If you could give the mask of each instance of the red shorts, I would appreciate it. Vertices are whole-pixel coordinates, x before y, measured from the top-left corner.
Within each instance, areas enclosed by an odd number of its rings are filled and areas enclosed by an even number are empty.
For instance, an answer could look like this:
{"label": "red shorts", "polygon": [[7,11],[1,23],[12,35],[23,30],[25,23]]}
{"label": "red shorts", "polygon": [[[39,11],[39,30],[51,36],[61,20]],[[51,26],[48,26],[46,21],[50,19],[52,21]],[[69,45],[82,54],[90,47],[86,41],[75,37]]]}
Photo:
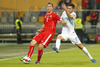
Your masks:
{"label": "red shorts", "polygon": [[39,34],[32,38],[33,39],[39,44],[41,43],[45,46],[43,47],[46,48],[54,36],[54,32],[48,31],[44,31],[40,33]]}

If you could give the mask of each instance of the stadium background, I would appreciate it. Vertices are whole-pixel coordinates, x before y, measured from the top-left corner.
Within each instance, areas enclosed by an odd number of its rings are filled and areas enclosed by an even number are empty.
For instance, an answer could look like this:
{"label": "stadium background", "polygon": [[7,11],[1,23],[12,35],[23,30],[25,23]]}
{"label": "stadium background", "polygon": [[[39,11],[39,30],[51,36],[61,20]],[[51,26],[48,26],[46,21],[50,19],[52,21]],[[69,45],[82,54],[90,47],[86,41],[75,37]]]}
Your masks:
{"label": "stadium background", "polygon": [[[0,41],[3,42],[7,42],[14,41],[12,42],[16,41],[16,37],[15,22],[16,18],[19,16],[21,17],[23,22],[22,39],[24,41],[30,41],[31,39],[35,34],[36,30],[40,28],[43,23],[44,18],[43,17],[46,13],[46,9],[45,7],[47,2],[52,2],[54,5],[54,12],[56,12],[60,17],[63,10],[62,8],[58,6],[58,4],[60,0],[42,0],[44,1],[40,0],[0,0]],[[81,1],[83,0],[71,0],[71,2],[76,6],[75,12],[80,16],[81,19],[82,17],[82,22],[84,26],[84,29],[83,29],[86,36],[84,36],[89,38],[88,42],[89,41],[95,41],[95,38],[98,33],[98,28],[100,28],[100,10],[98,9],[96,9],[96,4],[95,0],[90,1],[86,0],[90,5],[88,3],[88,7],[85,8],[86,9],[81,9],[83,8],[82,3],[85,0]],[[97,22],[96,20],[97,25],[91,25],[91,18],[90,16],[93,10],[97,12],[98,17]],[[61,25],[57,24],[56,35],[61,32]],[[88,39],[86,38],[82,39],[85,41]],[[93,4],[95,5],[93,5],[91,6],[91,4]],[[95,28],[90,28],[93,27]],[[67,0],[69,1],[70,1],[70,0]],[[55,41],[55,38],[54,39]]]}
{"label": "stadium background", "polygon": [[[58,6],[58,2],[59,4],[60,0],[0,0],[0,65],[1,65],[0,67],[6,67],[8,65],[7,67],[12,67],[10,65],[11,63],[12,66],[16,65],[16,62],[11,60],[9,60],[7,59],[12,58],[19,57],[24,56],[26,55],[29,48],[29,43],[31,40],[34,35],[35,37],[35,32],[42,26],[44,18],[43,16],[46,14],[46,9],[45,7],[48,2],[52,2],[54,5],[54,9],[53,11],[57,13],[60,17],[63,10],[62,8]],[[99,33],[98,29],[100,28],[100,5],[99,6],[98,4],[99,8],[97,8],[97,4],[95,0],[85,0],[88,2],[88,6],[85,7],[85,9],[82,5],[84,0],[71,0],[71,3],[75,4],[76,8],[75,7],[75,12],[82,18],[82,22],[84,27],[83,29],[85,34],[83,40],[85,41],[83,42],[86,47],[88,47],[89,50],[96,59],[100,60],[99,57],[98,51],[100,51],[99,44],[94,44],[92,43],[96,43],[95,39],[96,37]],[[17,17],[21,16],[23,23],[22,35],[22,39],[23,43],[18,45],[16,42],[17,40],[16,30],[15,25],[15,21]],[[78,67],[77,65],[80,64],[79,67],[86,64],[87,66],[88,67],[91,65],[87,58],[83,55],[83,56],[81,54],[81,56],[84,60],[80,59],[82,63],[83,61],[84,63],[82,64],[78,61],[74,63],[74,62],[71,63],[67,61],[68,58],[60,63],[60,62],[56,64],[55,60],[54,63],[50,62],[46,62],[49,64],[46,65],[50,65],[49,63],[51,63],[51,65],[64,65],[62,64],[66,65],[66,60],[69,67],[72,64]],[[50,46],[53,43],[55,43],[56,37],[61,31],[62,26],[61,24],[57,24],[57,27],[55,35],[52,41],[47,49],[44,49],[44,53],[53,51]],[[91,25],[91,14],[94,10],[95,11],[98,17],[96,23],[97,21],[97,25]],[[68,43],[63,43],[62,47],[61,45],[61,50],[71,49],[76,48],[75,46]],[[69,50],[69,54],[67,51],[69,59],[70,60],[74,60],[70,58],[77,56],[80,57],[79,55],[70,55],[71,50],[70,52]],[[19,58],[13,60],[16,60],[19,64],[19,66],[18,67],[20,67],[20,63]],[[34,55],[37,54],[37,45],[35,50]],[[49,60],[44,58],[45,60],[41,62],[45,64],[46,64],[45,61]],[[66,56],[65,53],[61,52],[62,56]],[[57,57],[58,56],[54,53],[50,55],[53,56],[53,55]],[[75,50],[76,54],[79,52]],[[1,61],[3,60],[7,60],[8,61]],[[52,57],[53,59],[51,60],[54,60],[54,57]],[[85,60],[88,61],[85,63]],[[91,43],[91,44],[87,44],[87,43]],[[98,63],[96,67],[99,65]],[[21,65],[21,67],[23,67],[23,65]],[[50,56],[49,61],[51,58]],[[15,64],[12,65],[12,63],[13,63]],[[99,38],[98,41],[100,40]],[[74,51],[73,49],[72,52]],[[100,2],[98,3],[100,4]],[[63,59],[65,59],[64,57]],[[76,58],[78,59],[80,58]],[[3,64],[7,64],[5,65]],[[14,66],[16,67],[18,66]],[[10,61],[12,62],[9,62]],[[84,56],[84,58],[83,57]]]}

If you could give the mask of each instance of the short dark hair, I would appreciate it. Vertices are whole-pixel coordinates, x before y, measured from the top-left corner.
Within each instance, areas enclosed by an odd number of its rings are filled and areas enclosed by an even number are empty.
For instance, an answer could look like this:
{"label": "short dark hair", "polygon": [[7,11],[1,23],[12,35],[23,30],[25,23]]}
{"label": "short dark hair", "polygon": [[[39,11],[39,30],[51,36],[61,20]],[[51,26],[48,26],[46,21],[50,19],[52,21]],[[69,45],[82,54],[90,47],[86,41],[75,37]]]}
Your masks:
{"label": "short dark hair", "polygon": [[54,3],[48,2],[46,6],[49,4],[51,4],[53,8],[53,4]]}
{"label": "short dark hair", "polygon": [[69,4],[67,5],[69,6],[73,6],[71,7],[75,9],[75,5],[71,3]]}

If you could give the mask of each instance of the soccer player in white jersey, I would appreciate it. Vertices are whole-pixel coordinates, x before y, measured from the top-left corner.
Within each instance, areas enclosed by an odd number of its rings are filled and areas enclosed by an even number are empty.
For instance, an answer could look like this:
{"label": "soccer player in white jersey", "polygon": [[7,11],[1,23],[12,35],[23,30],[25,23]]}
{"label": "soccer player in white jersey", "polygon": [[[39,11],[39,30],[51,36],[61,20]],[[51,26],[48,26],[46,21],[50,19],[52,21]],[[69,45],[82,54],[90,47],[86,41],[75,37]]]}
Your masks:
{"label": "soccer player in white jersey", "polygon": [[65,21],[67,21],[67,23],[65,24],[63,24],[62,31],[62,33],[57,36],[56,42],[56,46],[52,45],[52,47],[58,54],[60,46],[61,44],[60,45],[61,41],[62,40],[68,40],[69,39],[72,43],[76,45],[88,56],[93,63],[96,63],[96,60],[94,59],[93,58],[88,51],[82,44],[79,39],[74,30],[74,24],[76,17],[76,13],[74,12],[75,8],[75,5],[73,4],[69,4],[67,8],[66,7],[64,3],[63,2],[62,7],[64,9],[64,13],[63,11],[61,18]]}

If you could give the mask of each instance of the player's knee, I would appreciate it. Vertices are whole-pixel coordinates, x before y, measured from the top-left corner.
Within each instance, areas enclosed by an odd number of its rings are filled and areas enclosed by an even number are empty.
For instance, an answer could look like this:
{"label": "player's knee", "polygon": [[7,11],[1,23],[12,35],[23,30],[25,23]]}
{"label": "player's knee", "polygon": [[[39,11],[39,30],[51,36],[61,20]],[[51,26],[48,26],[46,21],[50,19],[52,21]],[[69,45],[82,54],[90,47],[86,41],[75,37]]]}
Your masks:
{"label": "player's knee", "polygon": [[30,45],[34,46],[36,43],[35,39],[34,41],[33,39],[30,43]]}
{"label": "player's knee", "polygon": [[60,39],[60,41],[62,37],[59,35],[58,34],[57,39]]}
{"label": "player's knee", "polygon": [[39,50],[43,49],[43,45],[41,44],[39,44],[38,48]]}
{"label": "player's knee", "polygon": [[83,45],[81,44],[77,44],[77,46],[81,49],[83,49]]}

